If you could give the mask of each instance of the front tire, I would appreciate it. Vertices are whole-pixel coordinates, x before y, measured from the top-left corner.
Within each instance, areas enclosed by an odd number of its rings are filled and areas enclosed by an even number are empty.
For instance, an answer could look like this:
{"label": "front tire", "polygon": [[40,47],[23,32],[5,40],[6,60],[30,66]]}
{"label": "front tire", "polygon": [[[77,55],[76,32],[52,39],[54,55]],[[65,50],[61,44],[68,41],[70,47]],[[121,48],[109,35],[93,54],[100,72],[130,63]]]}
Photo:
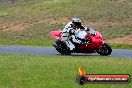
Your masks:
{"label": "front tire", "polygon": [[97,51],[96,52],[101,55],[103,56],[107,56],[111,54],[112,50],[110,46],[106,43],[104,43],[102,47],[102,49],[97,49]]}

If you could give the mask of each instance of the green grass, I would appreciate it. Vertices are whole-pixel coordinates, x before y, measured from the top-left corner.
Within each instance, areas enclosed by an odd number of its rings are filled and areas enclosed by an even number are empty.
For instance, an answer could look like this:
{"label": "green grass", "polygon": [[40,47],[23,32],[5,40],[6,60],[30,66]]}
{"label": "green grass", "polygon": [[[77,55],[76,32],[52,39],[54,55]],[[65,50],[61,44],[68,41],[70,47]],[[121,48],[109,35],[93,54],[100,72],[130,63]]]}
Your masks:
{"label": "green grass", "polygon": [[[127,0],[123,2],[119,0],[73,0],[17,0],[21,2],[17,2],[13,4],[7,3],[2,0],[0,6],[0,20],[3,22],[9,21],[12,22],[18,22],[23,23],[27,22],[32,22],[36,20],[40,20],[52,18],[59,18],[68,17],[66,18],[78,17],[82,18],[85,21],[90,20],[98,22],[100,19],[109,20],[109,21],[114,20],[120,21],[129,19],[130,21],[132,18],[132,10],[131,0]],[[53,29],[61,29],[65,26],[61,24],[51,24],[53,25],[46,23],[40,23],[32,26],[32,27],[22,31],[14,32],[9,31],[7,32],[3,31],[5,32],[0,31],[0,45],[20,45],[39,46],[51,46],[51,44],[55,41],[54,39],[50,37],[49,32]],[[105,38],[109,38],[111,39],[119,37],[122,37],[129,34],[132,34],[132,25],[128,23],[129,24],[123,25],[116,25],[112,26],[106,25],[95,25],[99,30]]]}
{"label": "green grass", "polygon": [[[51,87],[58,88],[79,88],[83,87],[79,85],[76,83],[76,76],[78,73],[78,68],[81,66],[85,69],[88,74],[128,74],[132,75],[131,68],[132,70],[132,60],[128,59],[122,59],[109,57],[93,56],[52,56],[32,55],[20,55],[4,54],[0,54],[0,87],[3,88],[49,88],[53,88]],[[110,88],[132,88],[132,83],[128,84],[89,84],[82,86],[85,88]]]}
{"label": "green grass", "polygon": [[52,46],[50,45],[54,42],[54,38],[52,38],[49,34],[51,30],[55,29],[62,28],[61,26],[63,25],[57,24],[52,25],[48,24],[47,25],[43,24],[37,24],[35,25],[31,28],[20,32],[0,32],[1,37],[0,38],[0,45],[27,45],[31,46],[29,45],[36,46]]}
{"label": "green grass", "polygon": [[111,39],[121,37],[132,34],[132,25],[122,26],[123,25],[119,25],[111,26],[106,25],[98,27],[101,29],[99,31],[101,32],[104,38],[108,38]]}
{"label": "green grass", "polygon": [[6,12],[7,14],[2,16],[2,18],[7,19],[27,20],[31,20],[36,18],[39,19],[44,18],[59,17],[63,16],[64,17],[69,17],[78,16],[87,19],[123,19],[132,18],[132,13],[131,8],[132,10],[131,1],[132,0],[127,0],[125,3],[123,2],[118,1],[114,0],[83,0],[83,3],[82,0],[31,0],[25,1],[18,3],[11,5],[13,6],[8,6],[4,9],[0,11],[0,13],[4,13]]}
{"label": "green grass", "polygon": [[110,44],[112,48],[117,49],[132,49],[132,45],[128,44],[116,44],[112,43],[114,44]]}

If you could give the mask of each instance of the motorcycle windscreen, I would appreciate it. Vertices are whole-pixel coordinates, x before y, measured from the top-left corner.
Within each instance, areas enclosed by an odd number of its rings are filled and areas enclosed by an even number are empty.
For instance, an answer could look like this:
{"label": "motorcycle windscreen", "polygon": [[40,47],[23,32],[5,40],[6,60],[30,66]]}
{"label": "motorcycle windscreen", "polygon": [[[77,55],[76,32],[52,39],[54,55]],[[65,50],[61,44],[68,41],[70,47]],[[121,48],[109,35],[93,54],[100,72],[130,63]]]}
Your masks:
{"label": "motorcycle windscreen", "polygon": [[75,32],[76,37],[81,38],[79,39],[84,39],[87,34],[86,31],[79,31]]}

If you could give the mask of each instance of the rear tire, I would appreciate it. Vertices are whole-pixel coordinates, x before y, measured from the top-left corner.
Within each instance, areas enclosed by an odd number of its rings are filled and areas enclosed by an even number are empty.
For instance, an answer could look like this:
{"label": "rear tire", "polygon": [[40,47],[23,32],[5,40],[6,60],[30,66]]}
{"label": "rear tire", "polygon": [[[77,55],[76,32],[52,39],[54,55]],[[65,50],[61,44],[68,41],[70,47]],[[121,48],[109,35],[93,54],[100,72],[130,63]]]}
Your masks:
{"label": "rear tire", "polygon": [[[56,48],[57,51],[63,55],[70,55],[71,53],[68,47],[66,46],[66,44],[64,43],[61,40],[58,40],[55,42],[57,46],[56,47],[53,45]],[[58,47],[57,47],[58,46]]]}
{"label": "rear tire", "polygon": [[98,49],[95,51],[99,54],[103,56],[107,56],[111,54],[112,50],[110,46],[106,43],[104,43],[102,47],[102,49]]}

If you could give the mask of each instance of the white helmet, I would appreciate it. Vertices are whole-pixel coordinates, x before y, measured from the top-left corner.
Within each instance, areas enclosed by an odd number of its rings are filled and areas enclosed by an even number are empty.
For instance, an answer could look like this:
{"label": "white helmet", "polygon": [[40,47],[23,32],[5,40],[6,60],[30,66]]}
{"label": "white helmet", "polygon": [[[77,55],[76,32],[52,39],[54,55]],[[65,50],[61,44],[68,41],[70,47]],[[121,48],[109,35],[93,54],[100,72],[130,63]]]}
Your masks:
{"label": "white helmet", "polygon": [[82,27],[81,20],[78,18],[73,18],[72,21],[73,24],[79,27]]}
{"label": "white helmet", "polygon": [[77,18],[73,18],[72,21],[73,23],[80,22],[81,24],[81,19]]}

